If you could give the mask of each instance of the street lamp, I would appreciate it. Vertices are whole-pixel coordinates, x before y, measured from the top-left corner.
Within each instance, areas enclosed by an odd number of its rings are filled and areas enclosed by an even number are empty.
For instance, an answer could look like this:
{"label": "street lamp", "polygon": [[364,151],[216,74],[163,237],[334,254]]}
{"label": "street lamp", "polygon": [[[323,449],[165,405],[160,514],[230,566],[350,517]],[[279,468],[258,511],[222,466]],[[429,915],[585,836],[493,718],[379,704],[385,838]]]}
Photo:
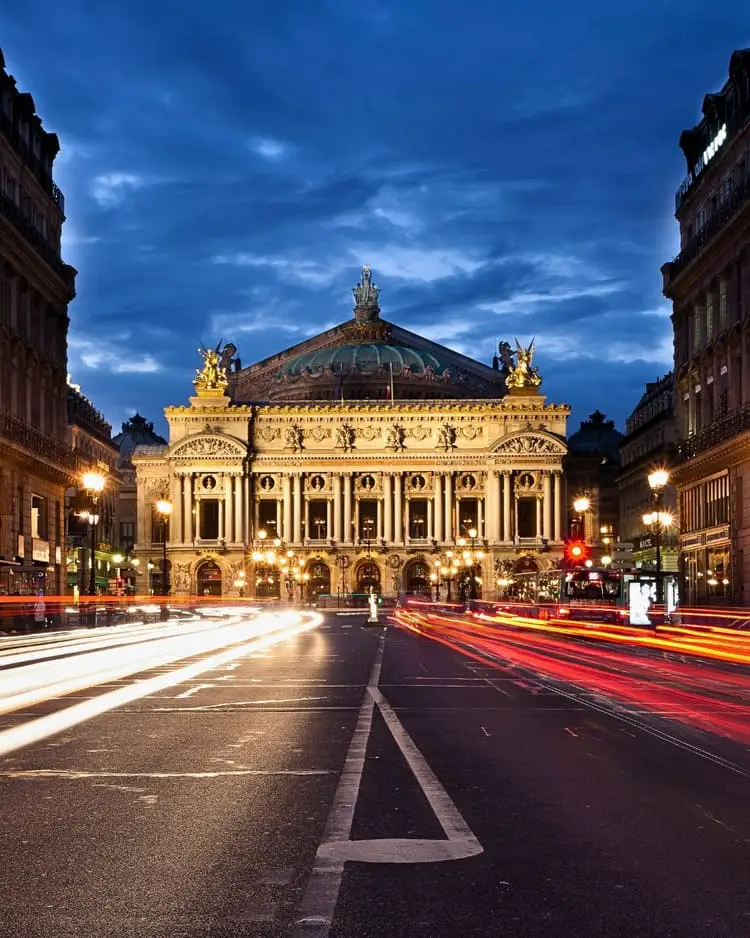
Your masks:
{"label": "street lamp", "polygon": [[[162,593],[165,598],[170,594],[170,584],[168,568],[167,547],[167,540],[168,524],[173,508],[172,503],[165,499],[161,499],[156,502],[155,508],[162,521],[163,546],[162,569]],[[167,609],[165,605],[162,608],[162,617],[167,618]]]}
{"label": "street lamp", "polygon": [[91,560],[89,584],[89,595],[96,595],[96,559],[95,555],[97,526],[99,519],[98,511],[99,499],[105,485],[105,478],[101,473],[94,471],[88,471],[82,475],[82,485],[90,499],[93,508],[88,512],[88,518],[91,528]]}
{"label": "street lamp", "polygon": [[[669,481],[669,472],[663,468],[657,468],[648,474],[648,483],[653,495],[655,509],[651,514],[651,523],[654,527],[656,559],[656,604],[663,602],[663,594],[661,578],[661,532],[662,524],[669,526],[672,522],[672,516],[668,513],[661,512],[660,509],[663,492]],[[649,524],[644,514],[644,523]]]}
{"label": "street lamp", "polygon": [[573,503],[573,508],[577,515],[577,520],[578,536],[585,541],[586,537],[584,516],[586,512],[590,510],[591,505],[589,497],[583,496],[578,496]]}

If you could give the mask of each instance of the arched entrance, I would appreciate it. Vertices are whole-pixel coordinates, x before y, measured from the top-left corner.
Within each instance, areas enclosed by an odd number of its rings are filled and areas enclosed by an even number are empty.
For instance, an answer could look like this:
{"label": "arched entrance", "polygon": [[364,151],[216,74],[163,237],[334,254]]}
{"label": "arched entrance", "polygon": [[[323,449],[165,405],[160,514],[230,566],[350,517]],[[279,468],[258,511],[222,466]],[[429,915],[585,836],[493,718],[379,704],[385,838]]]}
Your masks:
{"label": "arched entrance", "polygon": [[271,599],[279,599],[281,594],[281,575],[279,569],[272,565],[258,564],[255,568],[255,594],[256,598]]}
{"label": "arched entrance", "polygon": [[539,573],[539,565],[537,561],[528,555],[524,555],[516,561],[513,568],[513,572],[517,574],[526,573]]}
{"label": "arched entrance", "polygon": [[380,570],[376,562],[370,561],[363,561],[357,567],[355,576],[356,588],[356,593],[368,593],[372,592],[381,593],[381,579]]}
{"label": "arched entrance", "polygon": [[221,568],[214,561],[205,561],[198,567],[197,574],[197,592],[199,596],[220,596],[222,593],[222,575]]}
{"label": "arched entrance", "polygon": [[330,595],[331,581],[331,576],[330,569],[326,563],[320,560],[313,560],[308,564],[306,572],[309,574],[310,578],[307,585],[307,591],[308,601],[312,602],[316,601],[321,594]]}
{"label": "arched entrance", "polygon": [[431,598],[430,569],[426,561],[422,558],[418,558],[408,563],[404,571],[404,584],[407,595],[411,595],[422,596],[426,598]]}

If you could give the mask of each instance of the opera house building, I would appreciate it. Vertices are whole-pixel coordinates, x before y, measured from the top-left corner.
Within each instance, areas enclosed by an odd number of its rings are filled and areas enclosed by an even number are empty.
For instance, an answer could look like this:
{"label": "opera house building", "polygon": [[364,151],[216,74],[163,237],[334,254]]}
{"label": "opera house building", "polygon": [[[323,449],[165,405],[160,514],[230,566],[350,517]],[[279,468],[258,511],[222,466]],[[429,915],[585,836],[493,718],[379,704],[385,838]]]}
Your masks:
{"label": "opera house building", "polygon": [[141,592],[316,600],[376,592],[384,597],[414,594],[441,598],[495,597],[499,583],[521,570],[544,569],[556,564],[562,555],[566,502],[562,475],[568,405],[547,403],[540,391],[541,378],[532,363],[534,348],[502,343],[491,365],[480,363],[380,318],[379,292],[366,266],[354,291],[353,318],[249,367],[241,367],[233,345],[202,350],[203,367],[197,370],[188,406],[167,407],[168,445],[139,446],[132,457],[137,475],[136,553]]}

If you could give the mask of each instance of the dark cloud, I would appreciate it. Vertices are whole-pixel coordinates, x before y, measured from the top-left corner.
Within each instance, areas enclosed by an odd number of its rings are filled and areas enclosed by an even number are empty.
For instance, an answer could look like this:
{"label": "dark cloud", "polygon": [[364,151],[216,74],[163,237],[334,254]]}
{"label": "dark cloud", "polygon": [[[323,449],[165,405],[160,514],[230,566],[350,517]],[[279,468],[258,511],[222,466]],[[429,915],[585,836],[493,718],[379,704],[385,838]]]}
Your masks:
{"label": "dark cloud", "polygon": [[685,169],[677,144],[680,131],[698,120],[702,95],[723,85],[731,50],[748,43],[750,17],[730,1],[668,3],[634,0],[625,6],[533,0],[501,11],[492,0],[382,0],[277,0],[272,4],[136,0],[121,5],[27,0],[6,10],[2,46],[11,71],[34,97],[46,126],[62,137],[56,176],[67,197],[66,258],[80,270],[78,298],[71,308],[71,369],[75,379],[116,424],[134,407],[158,419],[163,406],[188,397],[197,342],[232,336],[246,362],[266,356],[350,315],[350,290],[364,261],[374,265],[385,316],[487,362],[498,338],[535,336],[547,395],[574,405],[576,422],[598,406],[621,424],[649,381],[668,370],[671,336],[658,267],[677,249],[672,197]]}

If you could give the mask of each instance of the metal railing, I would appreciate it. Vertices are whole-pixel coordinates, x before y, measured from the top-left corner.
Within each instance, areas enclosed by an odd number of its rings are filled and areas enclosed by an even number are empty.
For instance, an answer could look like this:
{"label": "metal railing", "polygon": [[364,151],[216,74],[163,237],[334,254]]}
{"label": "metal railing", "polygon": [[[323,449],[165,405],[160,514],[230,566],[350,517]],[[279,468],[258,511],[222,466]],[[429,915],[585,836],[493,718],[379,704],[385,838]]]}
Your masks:
{"label": "metal railing", "polygon": [[740,209],[750,198],[750,175],[732,191],[732,192],[719,206],[710,218],[669,265],[669,277],[672,281],[689,265],[727,224],[732,215]]}
{"label": "metal railing", "polygon": [[677,461],[682,462],[695,457],[700,454],[744,431],[750,430],[750,404],[746,404],[725,416],[715,421],[695,435],[677,444]]}
{"label": "metal railing", "polygon": [[38,181],[44,190],[48,194],[62,214],[64,214],[64,195],[57,185],[53,182],[51,174],[19,133],[18,128],[8,116],[0,110],[0,130],[23,161],[25,165]]}
{"label": "metal railing", "polygon": [[23,447],[38,456],[53,462],[65,469],[77,471],[79,461],[74,451],[65,444],[42,433],[36,428],[6,411],[0,411],[0,436]]}

